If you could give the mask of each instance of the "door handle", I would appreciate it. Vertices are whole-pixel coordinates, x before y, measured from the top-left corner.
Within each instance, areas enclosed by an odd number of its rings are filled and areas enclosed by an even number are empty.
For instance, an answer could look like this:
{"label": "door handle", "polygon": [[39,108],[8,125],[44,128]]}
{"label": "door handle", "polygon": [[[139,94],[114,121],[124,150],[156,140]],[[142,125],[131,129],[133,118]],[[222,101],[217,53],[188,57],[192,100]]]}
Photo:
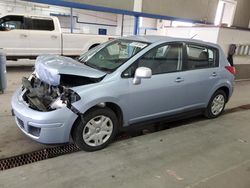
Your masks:
{"label": "door handle", "polygon": [[51,38],[53,39],[57,39],[57,36],[56,35],[52,35]]}
{"label": "door handle", "polygon": [[184,78],[179,77],[177,78],[176,78],[175,82],[179,83],[184,81]]}
{"label": "door handle", "polygon": [[27,38],[28,35],[26,34],[20,34],[21,37],[26,38]]}
{"label": "door handle", "polygon": [[217,75],[216,71],[215,73],[214,71],[212,74],[212,77],[216,77]]}

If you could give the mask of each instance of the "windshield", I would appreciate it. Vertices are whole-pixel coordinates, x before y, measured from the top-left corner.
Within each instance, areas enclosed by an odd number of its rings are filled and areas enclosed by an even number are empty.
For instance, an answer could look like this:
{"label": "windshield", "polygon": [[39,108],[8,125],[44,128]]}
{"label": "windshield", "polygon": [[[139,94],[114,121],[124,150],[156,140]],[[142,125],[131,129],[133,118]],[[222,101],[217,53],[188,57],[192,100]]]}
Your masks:
{"label": "windshield", "polygon": [[115,70],[140,51],[147,46],[148,46],[148,43],[141,42],[129,40],[118,39],[111,42],[108,42],[98,46],[96,48],[92,49],[81,56],[80,55],[79,61],[82,62],[88,66],[101,70],[109,72],[113,72]]}

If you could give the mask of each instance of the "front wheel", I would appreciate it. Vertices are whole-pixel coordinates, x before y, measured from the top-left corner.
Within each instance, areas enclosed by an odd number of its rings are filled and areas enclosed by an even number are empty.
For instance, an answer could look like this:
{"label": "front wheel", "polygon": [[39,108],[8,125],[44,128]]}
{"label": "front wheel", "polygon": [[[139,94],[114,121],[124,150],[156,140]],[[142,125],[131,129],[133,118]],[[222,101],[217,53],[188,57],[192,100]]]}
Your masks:
{"label": "front wheel", "polygon": [[214,94],[211,98],[205,112],[205,116],[208,118],[215,118],[221,115],[225,107],[226,101],[226,95],[224,91],[223,90],[219,90],[214,93]]}
{"label": "front wheel", "polygon": [[94,151],[99,150],[104,148],[110,143],[111,143],[115,136],[117,132],[118,122],[117,118],[115,114],[111,109],[107,108],[94,108],[77,121],[73,129],[72,134],[73,139],[76,145],[81,149],[87,151]]}

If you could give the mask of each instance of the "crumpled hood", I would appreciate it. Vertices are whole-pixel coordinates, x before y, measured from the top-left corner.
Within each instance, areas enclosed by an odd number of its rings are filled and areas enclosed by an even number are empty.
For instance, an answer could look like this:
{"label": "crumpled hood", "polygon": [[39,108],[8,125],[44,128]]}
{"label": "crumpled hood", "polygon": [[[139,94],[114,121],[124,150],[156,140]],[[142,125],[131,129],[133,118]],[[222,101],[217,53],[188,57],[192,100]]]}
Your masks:
{"label": "crumpled hood", "polygon": [[61,56],[51,55],[43,55],[38,57],[35,63],[35,72],[38,78],[43,81],[51,85],[55,86],[60,84],[60,74],[71,75],[87,77],[92,78],[100,78],[106,75],[106,73],[92,68],[85,65],[84,64],[70,58]]}

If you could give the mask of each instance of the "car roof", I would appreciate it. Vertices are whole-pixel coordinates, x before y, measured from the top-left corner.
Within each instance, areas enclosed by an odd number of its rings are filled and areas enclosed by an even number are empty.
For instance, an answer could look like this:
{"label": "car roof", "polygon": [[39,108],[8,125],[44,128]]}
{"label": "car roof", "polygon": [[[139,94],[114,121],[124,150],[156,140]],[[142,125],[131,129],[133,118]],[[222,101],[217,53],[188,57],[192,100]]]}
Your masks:
{"label": "car roof", "polygon": [[123,37],[120,39],[132,40],[144,42],[150,43],[167,42],[178,42],[176,41],[185,42],[189,42],[204,45],[208,45],[216,48],[220,48],[218,47],[220,46],[214,43],[207,42],[200,40],[193,39],[181,38],[177,38],[165,36],[147,35],[139,35],[135,36],[131,36]]}
{"label": "car roof", "polygon": [[27,14],[23,13],[25,14],[19,13],[6,13],[8,14],[4,14],[0,16],[2,18],[6,16],[19,16],[28,17],[32,17],[47,18],[55,18],[55,16],[41,15],[31,14]]}

